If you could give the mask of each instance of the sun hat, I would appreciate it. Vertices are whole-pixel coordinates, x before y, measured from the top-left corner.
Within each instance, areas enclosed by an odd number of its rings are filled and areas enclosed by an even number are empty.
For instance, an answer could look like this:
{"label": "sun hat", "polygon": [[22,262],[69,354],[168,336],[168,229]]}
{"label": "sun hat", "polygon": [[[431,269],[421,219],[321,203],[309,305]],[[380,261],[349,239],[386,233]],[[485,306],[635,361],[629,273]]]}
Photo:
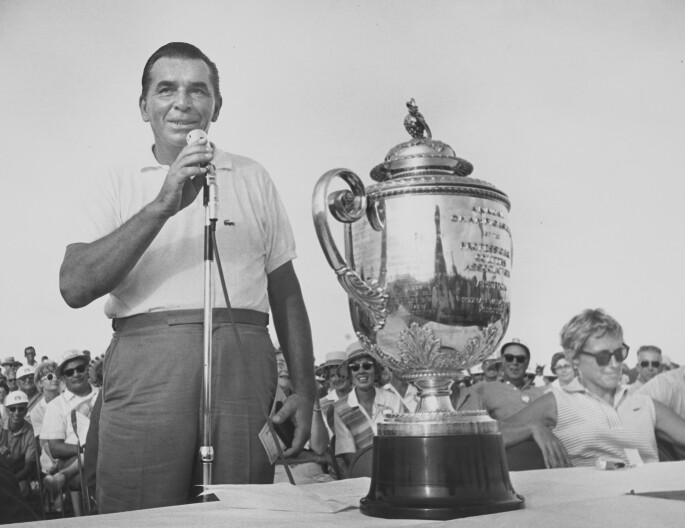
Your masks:
{"label": "sun hat", "polygon": [[71,349],[64,352],[61,356],[58,365],[57,372],[58,376],[62,377],[62,369],[66,363],[76,359],[82,359],[86,365],[90,362],[90,358],[84,354],[80,351],[75,349]]}
{"label": "sun hat", "polygon": [[503,345],[502,346],[500,351],[501,355],[504,355],[506,349],[513,345],[517,345],[523,348],[526,352],[529,360],[531,356],[530,349],[521,339],[517,338],[512,338],[511,340]]}

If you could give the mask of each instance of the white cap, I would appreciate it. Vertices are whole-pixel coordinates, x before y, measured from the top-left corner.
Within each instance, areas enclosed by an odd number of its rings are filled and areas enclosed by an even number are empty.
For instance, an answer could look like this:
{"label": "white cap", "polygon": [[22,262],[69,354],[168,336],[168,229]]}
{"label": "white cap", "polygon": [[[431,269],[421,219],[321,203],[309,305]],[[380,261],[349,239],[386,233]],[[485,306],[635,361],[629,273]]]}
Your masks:
{"label": "white cap", "polygon": [[525,349],[529,359],[531,356],[530,349],[521,339],[517,338],[513,338],[503,345],[500,350],[500,355],[504,355],[506,348],[513,345],[517,345]]}
{"label": "white cap", "polygon": [[30,375],[32,377],[35,373],[35,367],[27,365],[22,366],[17,369],[16,373],[16,378],[18,379],[22,377]]}
{"label": "white cap", "polygon": [[90,358],[82,353],[80,350],[72,349],[62,353],[59,361],[57,371],[58,376],[62,376],[62,369],[66,363],[72,360],[77,359],[83,359],[86,364],[90,363]]}
{"label": "white cap", "polygon": [[18,391],[13,391],[8,394],[5,399],[4,406],[8,407],[24,403],[28,405],[29,401],[27,395],[23,391],[17,390]]}

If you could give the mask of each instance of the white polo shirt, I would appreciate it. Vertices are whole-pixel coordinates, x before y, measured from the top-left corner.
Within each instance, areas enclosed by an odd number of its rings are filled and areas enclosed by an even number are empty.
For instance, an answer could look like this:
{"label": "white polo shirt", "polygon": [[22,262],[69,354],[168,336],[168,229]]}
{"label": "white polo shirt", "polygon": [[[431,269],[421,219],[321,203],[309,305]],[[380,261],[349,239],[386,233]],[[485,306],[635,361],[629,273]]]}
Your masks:
{"label": "white polo shirt", "polygon": [[600,456],[618,458],[632,464],[636,451],[644,463],[658,462],[658,454],[655,435],[656,414],[654,404],[650,397],[642,395],[629,395],[625,386],[618,386],[611,405],[585,388],[575,377],[570,383],[562,388],[553,388],[552,392],[555,397],[557,406],[557,423],[552,431],[564,445],[573,466],[593,466]]}
{"label": "white polo shirt", "polygon": [[[255,161],[215,149],[213,163],[216,167],[218,194],[218,220],[216,226],[217,242],[232,307],[268,312],[267,274],[296,257],[294,238],[285,209],[274,185],[266,170]],[[130,273],[110,294],[105,306],[105,314],[111,318],[119,318],[141,313],[170,310],[202,309],[204,301],[204,239],[205,209],[201,191],[193,203],[169,219]],[[81,218],[73,228],[71,242],[92,242],[109,234],[121,226],[158,195],[169,169],[156,161],[150,146],[122,161],[108,165],[102,171],[92,170],[81,188]],[[213,285],[214,307],[226,307],[216,267]]]}

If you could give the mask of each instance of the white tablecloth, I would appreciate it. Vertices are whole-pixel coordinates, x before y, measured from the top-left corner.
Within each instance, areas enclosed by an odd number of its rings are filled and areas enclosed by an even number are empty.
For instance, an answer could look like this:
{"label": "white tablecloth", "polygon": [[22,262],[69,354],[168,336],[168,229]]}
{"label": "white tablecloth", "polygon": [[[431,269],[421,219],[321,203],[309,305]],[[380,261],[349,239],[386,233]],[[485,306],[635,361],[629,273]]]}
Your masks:
{"label": "white tablecloth", "polygon": [[[645,492],[685,490],[685,461],[652,464],[626,470],[608,471],[585,468],[512,472],[511,479],[516,491],[525,497],[525,508],[517,511],[439,522],[396,519],[389,520],[364,516],[357,508],[350,508],[334,513],[322,513],[327,497],[333,498],[338,503],[356,495],[360,498],[368,492],[369,479],[354,479],[343,483],[315,484],[294,494],[291,485],[255,486],[240,486],[223,496],[222,501],[117,514],[28,523],[19,526],[56,527],[136,527],[147,528],[181,526],[260,527],[376,527],[431,526],[439,523],[446,527],[527,527],[564,528],[568,527],[599,528],[648,526],[652,528],[685,526],[685,501],[631,495]],[[313,492],[317,498],[314,502],[307,496]]]}

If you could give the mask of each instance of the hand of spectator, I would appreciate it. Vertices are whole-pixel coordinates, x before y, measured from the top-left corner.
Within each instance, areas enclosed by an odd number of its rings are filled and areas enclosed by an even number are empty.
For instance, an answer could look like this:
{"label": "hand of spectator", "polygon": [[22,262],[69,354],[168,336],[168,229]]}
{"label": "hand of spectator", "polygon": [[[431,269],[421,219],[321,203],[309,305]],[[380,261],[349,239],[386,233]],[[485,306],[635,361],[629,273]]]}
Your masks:
{"label": "hand of spectator", "polygon": [[160,213],[165,217],[171,217],[194,201],[204,184],[207,171],[206,164],[210,162],[213,156],[213,149],[204,139],[192,145],[184,147],[174,162],[170,167],[162,187],[154,202],[160,209]]}
{"label": "hand of spectator", "polygon": [[272,419],[274,423],[280,424],[289,419],[294,423],[295,427],[294,437],[291,447],[284,451],[284,456],[287,458],[296,456],[304,447],[310,436],[313,407],[313,403],[310,399],[298,394],[294,393],[287,397],[279,411],[275,413]]}
{"label": "hand of spectator", "polygon": [[551,432],[549,428],[541,424],[533,424],[532,429],[532,436],[539,447],[545,462],[546,468],[551,468],[570,467],[570,463],[567,452],[559,439]]}

